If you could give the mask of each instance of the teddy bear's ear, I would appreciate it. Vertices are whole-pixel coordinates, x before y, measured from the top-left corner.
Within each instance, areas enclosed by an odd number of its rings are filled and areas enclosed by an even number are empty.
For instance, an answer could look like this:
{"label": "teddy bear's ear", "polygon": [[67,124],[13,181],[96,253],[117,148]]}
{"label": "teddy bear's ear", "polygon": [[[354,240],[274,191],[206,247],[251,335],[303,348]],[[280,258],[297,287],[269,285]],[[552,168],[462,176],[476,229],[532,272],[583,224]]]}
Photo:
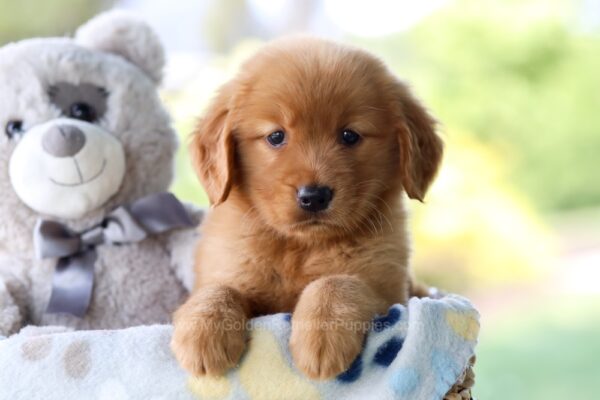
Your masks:
{"label": "teddy bear's ear", "polygon": [[157,84],[161,82],[165,58],[163,47],[157,35],[148,24],[128,12],[116,10],[103,13],[92,19],[78,29],[75,36],[75,41],[82,46],[119,55],[140,68]]}

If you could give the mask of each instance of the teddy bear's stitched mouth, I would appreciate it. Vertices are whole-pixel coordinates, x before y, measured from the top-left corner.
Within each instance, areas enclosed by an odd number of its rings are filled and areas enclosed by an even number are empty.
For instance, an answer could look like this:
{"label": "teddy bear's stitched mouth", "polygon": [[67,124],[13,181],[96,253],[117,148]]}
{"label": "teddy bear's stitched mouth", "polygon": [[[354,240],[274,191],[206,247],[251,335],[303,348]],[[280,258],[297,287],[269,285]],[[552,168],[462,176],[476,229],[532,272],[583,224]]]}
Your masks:
{"label": "teddy bear's stitched mouth", "polygon": [[105,169],[107,165],[107,160],[103,159],[101,167],[99,171],[90,178],[86,180],[84,179],[78,164],[76,160],[73,159],[76,168],[80,178],[80,182],[76,183],[66,183],[60,182],[50,177],[49,178],[51,182],[59,186],[66,187],[76,187],[84,185],[89,183],[101,176]]}

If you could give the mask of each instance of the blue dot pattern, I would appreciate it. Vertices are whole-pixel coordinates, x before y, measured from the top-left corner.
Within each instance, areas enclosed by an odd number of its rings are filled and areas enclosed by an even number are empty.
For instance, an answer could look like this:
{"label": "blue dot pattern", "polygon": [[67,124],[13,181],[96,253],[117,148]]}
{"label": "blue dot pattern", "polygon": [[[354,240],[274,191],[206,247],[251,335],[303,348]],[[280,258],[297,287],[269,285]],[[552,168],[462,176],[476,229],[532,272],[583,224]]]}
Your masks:
{"label": "blue dot pattern", "polygon": [[421,379],[420,375],[416,369],[408,367],[403,367],[405,368],[401,368],[392,375],[390,379],[390,384],[392,388],[396,393],[398,395],[402,397],[408,397],[420,384]]}
{"label": "blue dot pattern", "polygon": [[398,353],[401,349],[403,344],[403,340],[399,337],[393,337],[379,347],[374,355],[373,362],[381,366],[388,367],[395,359]]}
{"label": "blue dot pattern", "polygon": [[362,357],[360,354],[353,362],[348,370],[337,376],[337,380],[343,383],[351,383],[357,380],[360,376],[362,372],[363,366]]}
{"label": "blue dot pattern", "polygon": [[387,315],[385,316],[378,317],[373,320],[373,332],[380,332],[392,326],[400,320],[401,316],[401,312],[399,308],[395,307],[391,307],[389,310]]}
{"label": "blue dot pattern", "polygon": [[[240,367],[229,372],[225,378],[229,391],[228,397],[243,398],[260,397],[260,393],[274,393],[273,397],[287,398],[294,397],[295,392],[306,393],[305,398],[352,400],[379,399],[393,400],[441,399],[461,374],[474,352],[476,341],[478,314],[468,300],[450,295],[440,299],[411,299],[408,306],[396,305],[369,321],[362,351],[347,365],[348,369],[330,379],[319,381],[308,379],[296,366],[290,348],[290,339],[296,315],[287,313],[258,317],[252,320],[249,329],[252,336],[263,331],[265,340],[255,340],[249,344],[254,347],[254,357],[243,357]],[[181,371],[175,362],[165,363],[161,353],[138,361],[110,353],[110,349],[115,347],[115,339],[120,348],[134,348],[143,337],[144,341],[165,347],[172,333],[169,326],[110,331],[110,335],[90,332],[75,332],[53,335],[52,350],[42,364],[23,363],[23,342],[30,340],[24,334],[0,340],[0,387],[9,394],[6,398],[31,398],[26,391],[32,384],[25,378],[33,373],[42,377],[36,383],[49,383],[39,390],[50,393],[57,388],[53,380],[57,368],[47,368],[53,364],[61,367],[65,350],[76,339],[90,340],[94,352],[103,352],[108,358],[83,381],[62,383],[65,391],[77,391],[74,397],[86,398],[86,390],[114,377],[114,366],[122,362],[123,381],[136,381],[145,365],[152,365],[159,361],[164,368],[157,386],[148,389],[178,394],[190,396]],[[195,389],[209,391],[215,382],[194,380]],[[271,377],[265,374],[274,363],[283,368]],[[144,393],[134,392],[131,397],[144,397]],[[362,325],[348,325],[349,328],[363,328]],[[339,325],[332,326],[341,329]]]}

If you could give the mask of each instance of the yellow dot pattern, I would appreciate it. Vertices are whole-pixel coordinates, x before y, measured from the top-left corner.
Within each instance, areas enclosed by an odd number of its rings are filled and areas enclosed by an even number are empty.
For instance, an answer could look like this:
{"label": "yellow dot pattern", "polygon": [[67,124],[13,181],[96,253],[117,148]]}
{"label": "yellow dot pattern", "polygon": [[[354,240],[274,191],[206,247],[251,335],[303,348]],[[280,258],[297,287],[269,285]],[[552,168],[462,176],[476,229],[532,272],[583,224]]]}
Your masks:
{"label": "yellow dot pattern", "polygon": [[446,313],[446,320],[448,324],[453,330],[456,334],[465,339],[471,341],[473,341],[477,339],[479,331],[479,323],[475,315],[470,313],[458,312],[449,309]]}
{"label": "yellow dot pattern", "polygon": [[206,377],[191,377],[188,382],[188,386],[192,393],[193,393],[201,399],[206,400],[221,400],[226,398],[229,394],[231,390],[231,385],[226,377]]}
{"label": "yellow dot pattern", "polygon": [[[320,395],[316,387],[298,373],[292,370],[288,363],[281,353],[280,346],[272,333],[264,329],[257,328],[252,333],[251,345],[248,350],[238,371],[239,382],[250,400],[320,400]],[[227,377],[212,378],[206,377],[190,378],[188,382],[189,389],[201,400],[224,400],[230,397],[232,389],[232,384]]]}
{"label": "yellow dot pattern", "polygon": [[320,400],[320,394],[314,386],[297,372],[293,371],[282,355],[277,340],[269,331],[262,329],[256,329],[253,333],[251,346],[239,371],[240,382],[252,400]]}

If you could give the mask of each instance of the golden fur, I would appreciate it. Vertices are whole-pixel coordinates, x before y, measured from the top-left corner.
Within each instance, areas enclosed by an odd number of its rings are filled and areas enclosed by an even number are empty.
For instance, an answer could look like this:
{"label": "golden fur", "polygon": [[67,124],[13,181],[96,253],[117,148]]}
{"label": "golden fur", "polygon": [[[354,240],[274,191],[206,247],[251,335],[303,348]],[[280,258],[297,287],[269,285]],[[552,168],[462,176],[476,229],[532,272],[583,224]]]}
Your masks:
{"label": "golden fur", "polygon": [[[183,368],[196,375],[220,375],[237,363],[246,345],[245,321],[254,316],[279,312],[293,312],[290,347],[296,366],[310,377],[326,379],[345,371],[360,351],[368,324],[376,313],[384,313],[392,303],[406,303],[412,286],[408,268],[408,240],[405,230],[406,218],[401,195],[404,190],[411,198],[422,199],[436,172],[442,155],[442,144],[435,132],[435,121],[397,78],[376,58],[361,50],[319,39],[295,38],[273,42],[248,61],[235,79],[224,85],[203,119],[199,123],[191,144],[195,167],[214,207],[202,227],[203,236],[197,252],[197,274],[195,291],[175,315],[172,348]],[[335,194],[328,210],[315,214],[299,209],[295,194],[300,186],[318,183],[332,187]],[[338,140],[343,129],[353,129],[363,137],[355,147],[345,146]],[[285,131],[287,143],[279,148],[270,147],[264,138],[275,130]]]}

